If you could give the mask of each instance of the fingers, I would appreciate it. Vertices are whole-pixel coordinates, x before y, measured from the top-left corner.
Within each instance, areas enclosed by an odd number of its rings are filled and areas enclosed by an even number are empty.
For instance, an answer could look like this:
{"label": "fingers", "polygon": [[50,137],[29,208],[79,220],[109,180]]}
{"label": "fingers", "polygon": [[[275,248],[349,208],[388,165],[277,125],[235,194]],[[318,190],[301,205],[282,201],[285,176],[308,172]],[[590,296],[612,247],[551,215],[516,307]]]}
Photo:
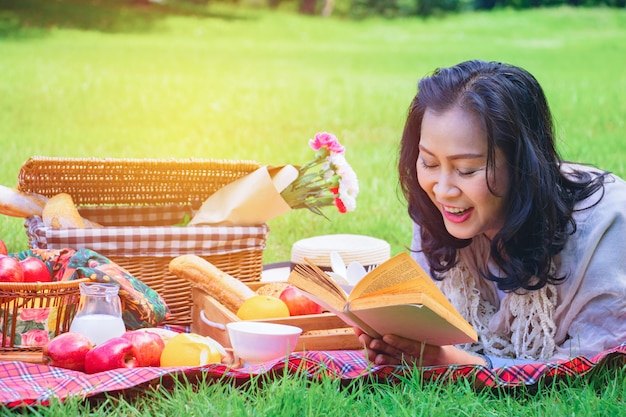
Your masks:
{"label": "fingers", "polygon": [[371,362],[375,362],[376,352],[372,350],[369,346],[371,342],[372,338],[365,334],[359,327],[353,327],[354,331],[361,345],[365,348],[365,352],[367,359]]}
{"label": "fingers", "polygon": [[380,344],[378,340],[371,337],[358,328],[355,328],[355,333],[358,337],[359,342],[364,346],[366,356],[369,361],[379,365],[390,364],[388,360],[376,349]]}
{"label": "fingers", "polygon": [[422,355],[425,345],[424,343],[408,339],[393,335],[384,335],[382,341],[391,349],[393,349],[398,352],[402,352],[407,355],[415,357],[419,357]]}
{"label": "fingers", "polygon": [[358,339],[359,338],[360,340],[360,336],[365,334],[365,332],[361,329],[358,327],[353,327],[353,331],[354,331]]}
{"label": "fingers", "polygon": [[423,343],[393,335],[386,335],[379,339],[373,338],[362,331],[361,329],[355,328],[355,333],[363,346],[368,360],[378,365],[386,365],[415,364],[419,366],[425,366],[438,364],[442,362],[441,357],[442,349],[439,347],[427,345]]}
{"label": "fingers", "polygon": [[368,360],[378,365],[396,365],[401,364],[404,356],[403,352],[389,345],[380,339],[375,339],[359,330],[357,333],[359,341],[365,348],[365,352]]}
{"label": "fingers", "polygon": [[375,358],[373,362],[378,365],[401,365],[406,363],[403,358],[398,359],[398,358],[383,354],[378,353]]}
{"label": "fingers", "polygon": [[406,352],[403,351],[387,343],[386,343],[384,339],[373,339],[369,346],[374,350],[391,358],[395,358],[396,360],[400,360],[405,356]]}

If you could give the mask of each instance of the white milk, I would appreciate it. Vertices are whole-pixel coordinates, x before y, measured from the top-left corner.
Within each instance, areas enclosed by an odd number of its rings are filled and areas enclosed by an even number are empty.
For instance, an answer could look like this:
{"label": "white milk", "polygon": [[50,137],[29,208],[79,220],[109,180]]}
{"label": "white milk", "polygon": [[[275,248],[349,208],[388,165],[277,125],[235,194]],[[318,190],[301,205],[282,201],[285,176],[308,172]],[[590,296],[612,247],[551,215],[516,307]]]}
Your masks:
{"label": "white milk", "polygon": [[88,314],[84,315],[80,315],[75,317],[70,326],[70,332],[77,332],[86,335],[95,346],[115,337],[121,336],[126,331],[124,323],[122,318],[111,315],[103,314]]}

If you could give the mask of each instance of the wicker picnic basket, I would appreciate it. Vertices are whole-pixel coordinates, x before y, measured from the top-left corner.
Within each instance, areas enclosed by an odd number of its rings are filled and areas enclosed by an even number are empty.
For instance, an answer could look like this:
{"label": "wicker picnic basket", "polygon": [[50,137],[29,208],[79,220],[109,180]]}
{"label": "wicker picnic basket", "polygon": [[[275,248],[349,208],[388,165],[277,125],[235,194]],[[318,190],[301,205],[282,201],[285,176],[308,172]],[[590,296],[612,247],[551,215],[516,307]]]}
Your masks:
{"label": "wicker picnic basket", "polygon": [[86,247],[104,255],[155,290],[166,300],[172,314],[165,324],[191,324],[191,285],[169,273],[168,266],[172,258],[184,254],[193,254],[203,257],[224,271],[245,282],[260,281],[263,254],[268,227],[264,225],[248,227],[176,226],[201,206],[208,196],[229,183],[258,169],[260,165],[254,161],[197,159],[131,159],[65,158],[34,156],[24,163],[19,173],[18,189],[51,197],[62,192],[71,195],[82,216],[105,227],[84,229],[52,229],[45,226],[38,215],[26,220],[30,248],[60,249],[64,247],[79,248]]}
{"label": "wicker picnic basket", "polygon": [[21,358],[20,354],[27,354],[31,352],[41,352],[41,346],[18,345],[16,342],[17,338],[19,318],[26,320],[28,315],[35,321],[40,323],[45,320],[35,319],[35,315],[45,314],[48,329],[53,337],[68,330],[77,311],[80,295],[79,283],[90,281],[89,277],[70,281],[63,281],[44,283],[22,283],[4,282],[0,283],[0,357],[13,354],[17,360]]}

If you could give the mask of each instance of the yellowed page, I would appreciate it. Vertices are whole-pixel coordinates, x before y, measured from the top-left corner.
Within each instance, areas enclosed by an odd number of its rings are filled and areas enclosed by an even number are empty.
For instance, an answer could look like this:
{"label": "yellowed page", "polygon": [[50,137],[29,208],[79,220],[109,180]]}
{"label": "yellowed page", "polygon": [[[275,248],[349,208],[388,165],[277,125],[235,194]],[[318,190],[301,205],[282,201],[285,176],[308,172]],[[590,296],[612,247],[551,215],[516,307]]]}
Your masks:
{"label": "yellowed page", "polygon": [[331,279],[326,273],[316,266],[305,259],[307,265],[296,265],[288,278],[288,282],[304,292],[312,295],[324,302],[315,302],[328,308],[332,307],[333,312],[343,311],[345,304],[347,300],[346,295],[342,288]]}
{"label": "yellowed page", "polygon": [[422,280],[436,286],[432,281],[428,274],[412,259],[408,253],[403,252],[391,258],[368,273],[355,287],[350,294],[349,299],[355,299],[370,293],[377,293],[386,288],[392,287],[415,280]]}
{"label": "yellowed page", "polygon": [[[450,312],[452,316],[456,317],[457,322],[465,322],[465,320],[452,305],[444,294],[423,269],[408,253],[400,253],[373,270],[354,288],[349,297],[350,301],[367,298],[373,300],[368,302],[371,306],[380,306],[388,304],[400,304],[407,303],[405,295],[409,295],[407,299],[414,299],[413,303],[419,303],[421,299],[421,294],[426,294],[443,309]],[[393,299],[395,295],[399,295],[397,299]]]}

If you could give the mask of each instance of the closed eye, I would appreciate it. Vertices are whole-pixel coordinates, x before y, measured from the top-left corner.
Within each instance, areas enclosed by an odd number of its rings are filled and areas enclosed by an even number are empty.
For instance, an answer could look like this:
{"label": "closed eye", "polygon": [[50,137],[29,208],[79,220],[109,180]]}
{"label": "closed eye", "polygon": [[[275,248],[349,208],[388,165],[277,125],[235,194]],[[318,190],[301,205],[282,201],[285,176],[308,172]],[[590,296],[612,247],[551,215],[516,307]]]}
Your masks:
{"label": "closed eye", "polygon": [[459,175],[462,176],[470,176],[480,171],[482,171],[482,167],[481,169],[475,169],[466,171],[458,170],[458,169],[456,170]]}
{"label": "closed eye", "polygon": [[424,159],[420,158],[419,161],[420,164],[423,168],[428,169],[436,168],[437,166],[437,164],[431,164],[427,163]]}

